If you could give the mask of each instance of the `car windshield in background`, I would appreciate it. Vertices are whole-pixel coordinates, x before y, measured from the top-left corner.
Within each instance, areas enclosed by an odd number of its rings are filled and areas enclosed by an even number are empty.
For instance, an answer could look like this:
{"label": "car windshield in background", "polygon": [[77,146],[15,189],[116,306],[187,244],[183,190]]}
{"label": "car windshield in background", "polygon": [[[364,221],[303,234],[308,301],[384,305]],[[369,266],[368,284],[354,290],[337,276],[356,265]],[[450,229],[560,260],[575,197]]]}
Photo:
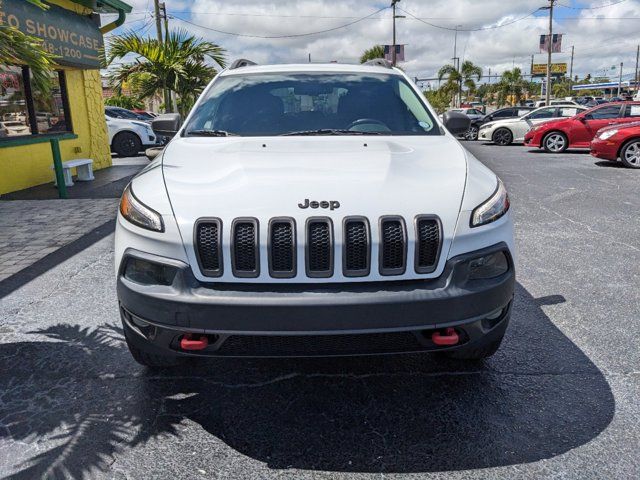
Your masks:
{"label": "car windshield in background", "polygon": [[235,75],[219,78],[207,92],[183,131],[185,136],[218,136],[337,135],[439,135],[440,131],[434,119],[416,93],[401,76],[381,74],[265,74]]}

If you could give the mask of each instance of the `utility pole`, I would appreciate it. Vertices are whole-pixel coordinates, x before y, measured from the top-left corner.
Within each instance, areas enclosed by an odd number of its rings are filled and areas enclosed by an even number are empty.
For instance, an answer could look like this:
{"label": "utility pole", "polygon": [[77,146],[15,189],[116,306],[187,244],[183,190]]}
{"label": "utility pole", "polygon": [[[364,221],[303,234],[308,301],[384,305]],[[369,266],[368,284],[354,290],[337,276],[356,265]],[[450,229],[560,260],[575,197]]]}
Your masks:
{"label": "utility pole", "polygon": [[393,34],[392,57],[392,64],[395,68],[396,64],[396,54],[397,56],[396,49],[396,18],[398,18],[396,14],[396,4],[401,0],[392,0],[391,7],[392,5],[393,11]]}
{"label": "utility pole", "polygon": [[166,4],[167,3],[163,2],[160,5],[160,7],[164,21],[164,28],[165,32],[164,37],[165,41],[168,41],[169,34],[168,29],[168,18],[166,8]]}
{"label": "utility pole", "polygon": [[154,7],[155,19],[157,35],[157,39],[159,43],[163,43],[163,39],[161,21],[160,8],[160,4],[159,0],[154,0]]}
{"label": "utility pole", "polygon": [[[458,29],[462,25],[455,25],[454,48],[454,54],[453,58],[454,66],[456,72],[460,73],[460,60],[457,54],[457,41]],[[454,102],[454,107],[459,107],[459,103],[461,100],[461,81],[459,83],[458,93]]]}
{"label": "utility pole", "polygon": [[620,65],[619,79],[619,83],[617,91],[617,96],[620,97],[621,93],[621,88],[623,72],[623,62],[621,62]]}
{"label": "utility pole", "polygon": [[557,0],[548,0],[550,5],[547,7],[542,7],[542,9],[549,9],[549,20],[548,43],[547,73],[546,84],[546,105],[550,105],[551,83],[551,71],[553,43],[553,13],[555,5]]}
{"label": "utility pole", "polygon": [[[161,5],[159,0],[154,0],[154,5],[155,19],[157,34],[157,39],[160,45],[164,44],[163,39],[161,17]],[[164,101],[165,113],[168,113],[172,111],[172,102],[170,90],[165,86],[163,94],[164,94]],[[165,14],[164,16],[165,20],[165,27],[168,31],[168,26],[166,18],[166,9],[164,10]]]}
{"label": "utility pole", "polygon": [[491,83],[491,67],[490,69],[489,67],[488,72],[489,86]]}
{"label": "utility pole", "polygon": [[570,70],[569,79],[572,84],[573,81],[573,70],[574,60],[575,46],[572,46],[571,49],[571,53]]}
{"label": "utility pole", "polygon": [[635,77],[634,77],[636,93],[640,91],[640,86],[638,85],[639,79],[639,71],[640,51],[640,45],[638,45],[637,49],[636,62]]}

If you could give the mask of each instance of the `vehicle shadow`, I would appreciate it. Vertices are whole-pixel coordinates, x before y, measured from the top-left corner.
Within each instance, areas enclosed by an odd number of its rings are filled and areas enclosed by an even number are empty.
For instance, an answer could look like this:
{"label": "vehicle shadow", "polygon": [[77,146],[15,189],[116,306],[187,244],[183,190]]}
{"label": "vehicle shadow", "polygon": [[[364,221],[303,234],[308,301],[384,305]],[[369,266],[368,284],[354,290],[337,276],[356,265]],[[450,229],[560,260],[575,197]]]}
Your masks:
{"label": "vehicle shadow", "polygon": [[610,168],[625,169],[629,169],[623,165],[622,162],[618,161],[608,161],[604,160],[606,161],[600,161],[594,162],[594,166],[595,165],[599,167]]}
{"label": "vehicle shadow", "polygon": [[[510,328],[501,350],[485,364],[468,364],[422,355],[338,359],[214,360],[157,374],[134,366],[124,345],[119,327],[106,326],[90,331],[64,324],[31,333],[39,339],[0,345],[0,360],[5,368],[1,376],[0,442],[41,443],[25,458],[0,460],[0,468],[12,479],[68,476],[79,478],[109,470],[115,456],[136,456],[135,448],[152,441],[164,444],[160,452],[170,450],[175,465],[194,460],[189,452],[209,449],[221,441],[241,454],[276,469],[302,469],[339,472],[419,473],[485,468],[533,462],[553,457],[590,442],[610,424],[615,410],[614,398],[604,375],[547,317],[541,308],[565,301],[560,294],[536,300],[519,284]],[[204,439],[186,421],[198,423],[210,436]]]}

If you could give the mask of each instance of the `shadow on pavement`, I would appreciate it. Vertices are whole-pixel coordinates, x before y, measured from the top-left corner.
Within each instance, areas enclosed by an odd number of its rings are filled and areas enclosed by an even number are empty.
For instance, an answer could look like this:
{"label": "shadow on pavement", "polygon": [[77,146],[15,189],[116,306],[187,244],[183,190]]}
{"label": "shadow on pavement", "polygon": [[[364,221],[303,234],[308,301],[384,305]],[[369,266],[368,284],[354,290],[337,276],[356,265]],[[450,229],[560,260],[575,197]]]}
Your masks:
{"label": "shadow on pavement", "polygon": [[594,162],[595,165],[600,167],[611,168],[628,169],[619,161],[608,161],[604,160],[606,161],[600,161]]}
{"label": "shadow on pavement", "polygon": [[110,220],[95,228],[81,237],[63,246],[16,273],[5,279],[0,281],[0,299],[1,299],[63,262],[67,260],[72,256],[82,251],[112,233],[115,228],[115,220]]}
{"label": "shadow on pavement", "polygon": [[[616,404],[604,375],[547,317],[540,307],[565,302],[559,294],[535,300],[522,286],[518,286],[512,323],[501,351],[484,364],[466,364],[423,355],[339,359],[253,360],[220,359],[157,374],[134,366],[117,327],[107,325],[90,332],[64,323],[38,332],[39,340],[0,345],[0,358],[5,368],[0,376],[1,408],[0,438],[4,441],[42,442],[27,461],[13,459],[2,467],[10,479],[68,476],[78,478],[109,470],[114,458],[152,440],[164,445],[156,454],[170,450],[176,465],[186,465],[193,461],[192,451],[205,451],[221,441],[238,452],[277,470],[295,468],[321,471],[403,473],[474,469],[528,463],[559,455],[593,440],[611,422]],[[193,421],[210,434],[206,439],[191,425]]]}

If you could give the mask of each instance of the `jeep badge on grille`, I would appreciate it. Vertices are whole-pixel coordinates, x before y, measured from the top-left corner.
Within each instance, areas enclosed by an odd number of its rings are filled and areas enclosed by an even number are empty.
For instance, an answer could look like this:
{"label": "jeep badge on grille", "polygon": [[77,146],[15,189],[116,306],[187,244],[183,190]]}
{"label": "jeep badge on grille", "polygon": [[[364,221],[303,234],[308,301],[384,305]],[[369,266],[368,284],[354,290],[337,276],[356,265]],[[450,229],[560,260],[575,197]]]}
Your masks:
{"label": "jeep badge on grille", "polygon": [[305,199],[304,203],[298,203],[299,208],[304,209],[310,208],[314,209],[318,209],[318,208],[334,210],[340,208],[340,203],[337,201],[310,201],[309,199]]}

